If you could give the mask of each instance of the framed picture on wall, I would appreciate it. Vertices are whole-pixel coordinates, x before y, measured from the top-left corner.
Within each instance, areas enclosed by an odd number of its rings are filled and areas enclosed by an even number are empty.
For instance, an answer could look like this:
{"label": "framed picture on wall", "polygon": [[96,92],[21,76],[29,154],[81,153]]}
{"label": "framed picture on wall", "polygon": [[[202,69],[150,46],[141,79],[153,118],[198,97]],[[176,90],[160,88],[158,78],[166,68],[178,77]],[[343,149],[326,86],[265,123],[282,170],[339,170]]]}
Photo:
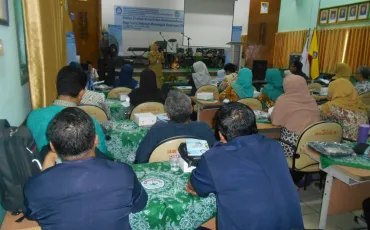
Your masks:
{"label": "framed picture on wall", "polygon": [[8,4],[8,0],[0,0],[0,25],[10,26],[9,25],[9,17]]}
{"label": "framed picture on wall", "polygon": [[368,18],[369,10],[369,3],[364,3],[359,5],[358,14],[358,19],[361,20],[366,19]]}
{"label": "framed picture on wall", "polygon": [[260,14],[268,14],[269,8],[269,2],[261,2]]}
{"label": "framed picture on wall", "polygon": [[328,10],[321,10],[320,15],[320,24],[327,24],[328,20]]}
{"label": "framed picture on wall", "polygon": [[347,18],[347,13],[348,7],[340,7],[338,11],[339,12],[338,15],[338,22],[345,22]]}
{"label": "framed picture on wall", "polygon": [[329,18],[329,24],[332,24],[337,22],[337,15],[338,9],[336,8],[332,9],[330,9],[329,12],[330,17]]}
{"label": "framed picture on wall", "polygon": [[351,5],[353,6],[349,6],[348,15],[348,19],[346,20],[351,21],[357,20],[357,17],[358,5]]}

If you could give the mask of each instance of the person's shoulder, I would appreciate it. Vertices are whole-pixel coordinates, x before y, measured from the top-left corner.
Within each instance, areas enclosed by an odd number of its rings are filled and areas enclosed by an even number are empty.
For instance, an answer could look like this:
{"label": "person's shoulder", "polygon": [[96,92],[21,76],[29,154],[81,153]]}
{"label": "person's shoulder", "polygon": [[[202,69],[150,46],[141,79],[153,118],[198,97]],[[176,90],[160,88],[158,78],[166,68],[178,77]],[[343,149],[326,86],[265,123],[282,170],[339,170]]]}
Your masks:
{"label": "person's shoulder", "polygon": [[110,168],[114,171],[127,174],[125,175],[134,174],[134,172],[132,168],[129,164],[122,162],[113,161],[108,159],[96,158],[93,160],[98,163],[96,164],[108,165],[109,167]]}
{"label": "person's shoulder", "polygon": [[209,125],[206,123],[202,121],[192,121],[191,124],[196,127],[201,129],[202,130],[209,131],[210,129]]}
{"label": "person's shoulder", "polygon": [[153,130],[164,129],[162,128],[168,127],[170,126],[168,122],[162,121],[158,121],[150,128],[151,132]]}
{"label": "person's shoulder", "polygon": [[44,108],[41,108],[33,110],[28,116],[27,121],[31,121],[34,119],[42,119],[46,116],[52,116],[64,109],[63,107],[51,105]]}

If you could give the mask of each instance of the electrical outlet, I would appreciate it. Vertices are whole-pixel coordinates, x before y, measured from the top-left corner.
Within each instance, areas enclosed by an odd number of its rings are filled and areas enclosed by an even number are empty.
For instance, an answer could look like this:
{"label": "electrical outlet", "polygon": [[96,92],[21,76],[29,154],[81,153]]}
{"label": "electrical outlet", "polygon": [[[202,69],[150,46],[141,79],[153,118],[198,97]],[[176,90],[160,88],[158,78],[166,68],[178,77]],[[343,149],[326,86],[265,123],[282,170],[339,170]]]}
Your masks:
{"label": "electrical outlet", "polygon": [[4,56],[3,44],[1,38],[0,41],[0,56]]}

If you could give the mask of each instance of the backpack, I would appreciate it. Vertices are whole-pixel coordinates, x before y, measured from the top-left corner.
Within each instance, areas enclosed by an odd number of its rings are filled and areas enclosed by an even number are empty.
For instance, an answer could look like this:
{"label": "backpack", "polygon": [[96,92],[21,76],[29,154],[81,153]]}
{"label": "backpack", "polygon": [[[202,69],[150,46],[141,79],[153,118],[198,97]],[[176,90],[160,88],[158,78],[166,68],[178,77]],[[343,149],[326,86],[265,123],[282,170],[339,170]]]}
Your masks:
{"label": "backpack", "polygon": [[11,127],[10,126],[7,120],[0,119],[0,203],[3,208],[11,212],[17,212],[22,209],[24,197],[23,196],[23,187],[28,178],[41,172],[41,166],[40,155],[33,137],[27,126]]}

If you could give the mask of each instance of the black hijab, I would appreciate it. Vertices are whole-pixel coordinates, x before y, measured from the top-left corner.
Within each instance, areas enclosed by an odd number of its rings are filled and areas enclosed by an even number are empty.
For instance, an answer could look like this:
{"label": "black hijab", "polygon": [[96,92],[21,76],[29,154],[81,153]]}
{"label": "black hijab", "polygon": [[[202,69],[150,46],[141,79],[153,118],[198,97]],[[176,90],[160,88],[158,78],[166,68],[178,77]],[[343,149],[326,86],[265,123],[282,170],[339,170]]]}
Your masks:
{"label": "black hijab", "polygon": [[129,95],[131,105],[136,106],[142,103],[149,102],[158,102],[163,103],[164,99],[160,92],[157,88],[156,77],[156,75],[152,70],[148,69],[144,69],[140,74],[140,80],[139,87],[138,89],[134,89]]}

